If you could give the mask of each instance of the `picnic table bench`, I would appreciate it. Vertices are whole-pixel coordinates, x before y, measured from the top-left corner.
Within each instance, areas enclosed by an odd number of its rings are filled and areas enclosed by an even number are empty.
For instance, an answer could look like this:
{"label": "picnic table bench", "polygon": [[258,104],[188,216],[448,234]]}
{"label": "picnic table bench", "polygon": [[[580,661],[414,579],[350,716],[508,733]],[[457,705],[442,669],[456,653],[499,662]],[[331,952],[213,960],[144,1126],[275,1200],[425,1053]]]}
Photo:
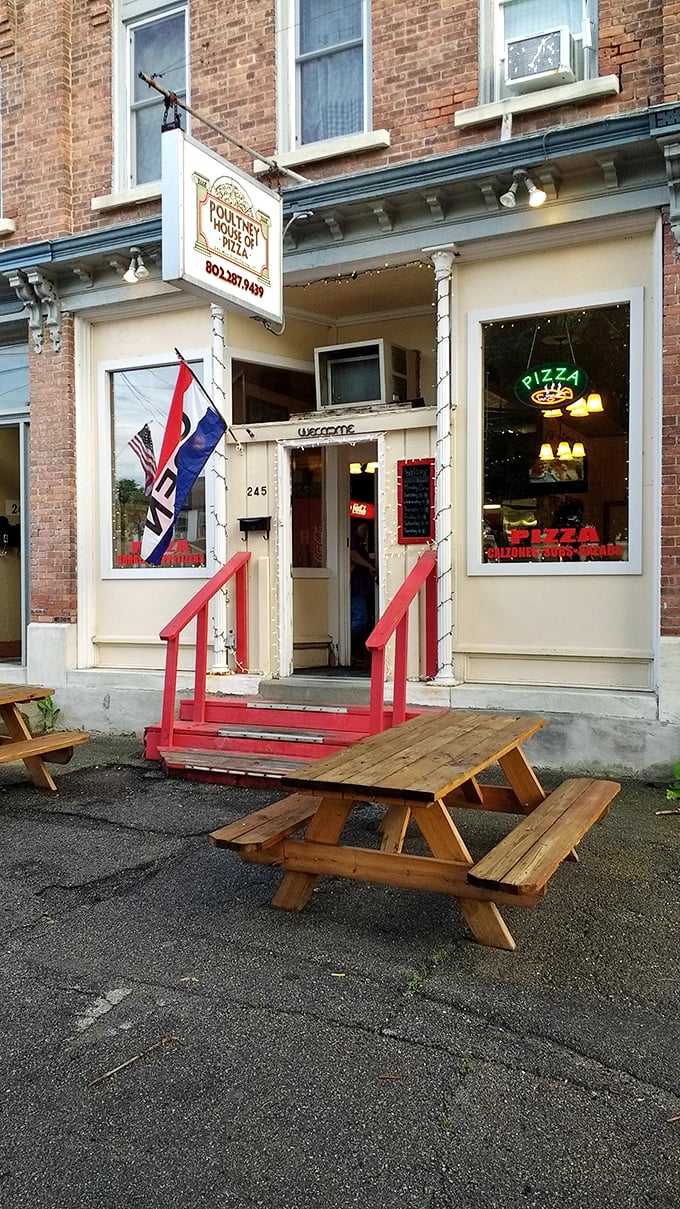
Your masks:
{"label": "picnic table bench", "polygon": [[29,775],[37,787],[56,791],[57,787],[46,765],[46,761],[64,764],[72,758],[74,745],[88,741],[90,735],[80,731],[51,731],[37,736],[33,736],[18,706],[47,699],[52,696],[55,690],[49,687],[25,685],[12,685],[2,683],[0,687],[0,715],[7,731],[7,735],[0,735],[0,764],[22,760]]}
{"label": "picnic table bench", "polygon": [[[534,906],[542,899],[549,879],[564,859],[576,856],[575,846],[604,815],[621,786],[616,782],[591,778],[569,778],[548,796],[520,746],[545,724],[541,718],[453,711],[420,716],[368,738],[327,758],[309,762],[282,780],[295,793],[211,833],[212,844],[236,851],[245,862],[279,865],[285,872],[272,904],[283,909],[302,910],[320,874],[449,894],[456,899],[474,938],[481,944],[512,950],[516,945],[498,909],[502,905]],[[475,862],[450,812],[453,807],[519,814],[523,817],[504,838]],[[385,808],[379,849],[359,848],[338,843],[356,801],[374,801]],[[432,855],[414,855],[404,850],[408,824],[412,817]],[[481,784],[477,774],[494,764],[500,765],[506,784]],[[301,839],[294,836],[306,827]]]}

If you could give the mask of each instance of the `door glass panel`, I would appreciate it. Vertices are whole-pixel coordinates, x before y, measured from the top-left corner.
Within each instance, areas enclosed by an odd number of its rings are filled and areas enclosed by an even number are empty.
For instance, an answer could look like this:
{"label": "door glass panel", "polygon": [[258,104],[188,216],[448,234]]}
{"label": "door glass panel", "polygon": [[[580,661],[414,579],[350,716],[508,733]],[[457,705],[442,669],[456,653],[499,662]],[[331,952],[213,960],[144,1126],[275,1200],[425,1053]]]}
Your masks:
{"label": "door glass panel", "polygon": [[326,536],[325,513],[326,479],[324,451],[319,448],[294,450],[292,454],[292,484],[291,495],[292,517],[292,566],[296,568],[321,568],[326,566]]}

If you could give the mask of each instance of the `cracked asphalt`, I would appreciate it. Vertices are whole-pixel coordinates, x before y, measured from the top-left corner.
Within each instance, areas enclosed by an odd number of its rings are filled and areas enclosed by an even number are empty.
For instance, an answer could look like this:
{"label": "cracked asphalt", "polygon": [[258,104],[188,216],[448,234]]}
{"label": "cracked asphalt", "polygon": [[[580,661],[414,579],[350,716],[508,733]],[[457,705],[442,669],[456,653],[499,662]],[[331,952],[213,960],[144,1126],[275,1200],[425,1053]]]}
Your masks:
{"label": "cracked asphalt", "polygon": [[[473,944],[454,901],[438,896],[324,879],[301,915],[273,910],[269,904],[280,875],[272,868],[248,865],[208,844],[208,831],[276,798],[276,793],[169,780],[143,759],[137,739],[94,738],[65,766],[53,766],[58,794],[33,789],[21,765],[0,768],[0,896],[2,964],[0,983],[0,1206],[4,1209],[107,1209],[122,1206],[227,1209],[676,1209],[680,1208],[679,815],[656,815],[669,804],[660,785],[626,782],[606,819],[580,844],[581,862],[562,865],[538,907],[502,909],[519,947],[512,955]],[[466,813],[464,834],[475,856],[509,825],[507,817]],[[370,843],[378,825],[374,807],[358,808],[351,823],[357,842]]]}

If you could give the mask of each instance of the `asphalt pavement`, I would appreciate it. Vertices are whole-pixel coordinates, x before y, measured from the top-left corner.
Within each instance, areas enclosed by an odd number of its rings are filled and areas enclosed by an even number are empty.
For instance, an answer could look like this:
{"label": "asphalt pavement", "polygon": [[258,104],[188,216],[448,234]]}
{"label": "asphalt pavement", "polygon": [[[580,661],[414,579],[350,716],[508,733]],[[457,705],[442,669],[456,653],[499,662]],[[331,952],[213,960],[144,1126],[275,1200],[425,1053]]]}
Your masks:
{"label": "asphalt pavement", "polygon": [[[4,1209],[170,1209],[636,1209],[680,1209],[680,899],[678,892],[680,820],[660,785],[625,782],[606,819],[582,840],[580,864],[566,862],[552,878],[545,899],[533,909],[502,908],[518,947],[512,954],[474,944],[454,901],[440,896],[323,878],[302,914],[276,911],[269,905],[280,874],[210,846],[208,832],[277,797],[276,793],[169,780],[143,757],[137,739],[94,738],[65,766],[52,766],[58,793],[34,789],[21,764],[0,767],[0,911],[2,916],[0,998],[0,1206]],[[465,815],[465,835],[475,856],[508,826],[507,816]],[[367,803],[351,816],[357,843],[377,842],[377,811]]]}

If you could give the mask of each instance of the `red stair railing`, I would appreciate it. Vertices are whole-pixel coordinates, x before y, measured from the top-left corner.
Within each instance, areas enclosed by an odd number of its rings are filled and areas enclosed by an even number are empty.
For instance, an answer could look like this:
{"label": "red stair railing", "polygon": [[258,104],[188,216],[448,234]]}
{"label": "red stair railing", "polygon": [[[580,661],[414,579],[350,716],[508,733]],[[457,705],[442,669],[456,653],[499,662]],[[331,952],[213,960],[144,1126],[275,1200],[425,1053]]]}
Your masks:
{"label": "red stair railing", "polygon": [[247,669],[247,563],[251,556],[249,552],[240,552],[229,559],[163,629],[159,635],[167,644],[159,746],[171,748],[174,734],[175,712],[175,700],[180,634],[195,619],[196,623],[195,660],[192,718],[196,722],[205,722],[208,630],[208,609],[213,598],[233,577],[235,593],[235,622],[234,633],[236,666]]}
{"label": "red stair railing", "polygon": [[436,577],[437,560],[435,551],[426,551],[418,560],[380,618],[366,641],[366,647],[371,651],[371,672],[369,718],[370,733],[386,730],[386,712],[384,700],[385,674],[385,649],[391,637],[395,635],[392,725],[404,722],[406,710],[406,689],[409,609],[423,587],[425,592],[425,673],[428,678],[435,676],[437,664]]}

